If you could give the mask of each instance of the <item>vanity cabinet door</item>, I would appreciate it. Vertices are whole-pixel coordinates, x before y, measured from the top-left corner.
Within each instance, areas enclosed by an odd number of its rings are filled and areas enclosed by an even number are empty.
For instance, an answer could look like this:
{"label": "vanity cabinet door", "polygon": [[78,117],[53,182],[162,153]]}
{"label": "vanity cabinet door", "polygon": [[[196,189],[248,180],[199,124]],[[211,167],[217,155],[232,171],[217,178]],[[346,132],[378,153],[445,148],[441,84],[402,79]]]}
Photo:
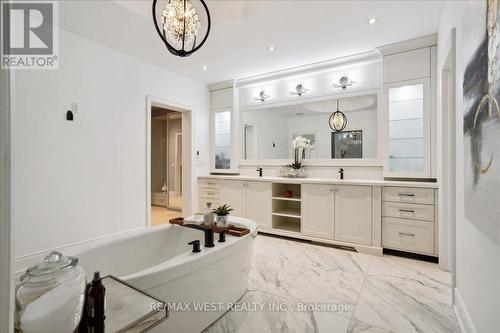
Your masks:
{"label": "vanity cabinet door", "polygon": [[302,184],[302,208],[303,212],[302,219],[302,233],[308,236],[329,239],[334,239],[334,185],[306,184]]}
{"label": "vanity cabinet door", "polygon": [[384,85],[388,120],[387,143],[387,158],[385,164],[385,177],[391,177],[426,178],[431,177],[431,124],[430,119],[431,115],[430,108],[430,78],[421,79]]}
{"label": "vanity cabinet door", "polygon": [[231,213],[232,216],[242,217],[246,217],[246,191],[245,182],[237,180],[224,180],[222,188],[221,195],[220,205],[226,204],[230,205],[233,210]]}
{"label": "vanity cabinet door", "polygon": [[335,223],[335,240],[345,242],[364,245],[371,245],[372,223],[372,190],[370,186],[335,185],[334,209]]}
{"label": "vanity cabinet door", "polygon": [[246,183],[246,216],[247,218],[256,222],[259,228],[267,229],[271,229],[271,183],[263,182],[256,182],[250,181]]}

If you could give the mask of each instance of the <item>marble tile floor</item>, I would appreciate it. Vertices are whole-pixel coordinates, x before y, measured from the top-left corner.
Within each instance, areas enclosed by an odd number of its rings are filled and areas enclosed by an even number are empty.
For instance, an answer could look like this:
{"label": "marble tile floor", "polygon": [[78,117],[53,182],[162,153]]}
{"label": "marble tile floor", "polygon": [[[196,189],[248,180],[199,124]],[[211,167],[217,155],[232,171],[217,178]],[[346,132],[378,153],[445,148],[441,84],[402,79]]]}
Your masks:
{"label": "marble tile floor", "polygon": [[436,264],[392,256],[377,257],[321,245],[262,235],[258,235],[255,242],[253,260],[248,290],[237,303],[254,307],[255,311],[229,311],[204,331],[208,333],[301,332],[321,332],[334,333],[353,332],[376,333],[392,332],[396,333],[417,332],[430,333],[461,332],[451,305],[451,275],[439,269]]}

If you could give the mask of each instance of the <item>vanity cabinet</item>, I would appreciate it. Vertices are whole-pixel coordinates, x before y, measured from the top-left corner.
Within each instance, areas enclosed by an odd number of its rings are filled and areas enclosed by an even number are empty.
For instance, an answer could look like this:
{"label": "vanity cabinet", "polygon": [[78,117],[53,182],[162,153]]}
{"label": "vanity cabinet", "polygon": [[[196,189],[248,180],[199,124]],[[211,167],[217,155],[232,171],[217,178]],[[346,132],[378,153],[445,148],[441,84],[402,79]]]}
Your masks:
{"label": "vanity cabinet", "polygon": [[334,207],[335,233],[335,240],[345,242],[357,244],[368,245],[372,245],[372,187],[367,186],[335,185],[335,203]]}
{"label": "vanity cabinet", "polygon": [[385,128],[385,150],[384,177],[410,178],[436,178],[436,152],[434,148],[436,144],[436,79],[437,37],[433,35],[420,39],[395,44],[385,47],[379,48],[383,56],[383,109]]}
{"label": "vanity cabinet", "polygon": [[438,254],[437,248],[438,238],[437,207],[437,190],[432,188],[392,187],[388,186],[383,188],[382,205],[382,243],[384,248],[435,256]]}
{"label": "vanity cabinet", "polygon": [[309,236],[333,240],[334,238],[334,210],[335,206],[334,199],[334,185],[312,184],[302,184],[302,209],[303,213],[302,218],[302,233]]}
{"label": "vanity cabinet", "polygon": [[[199,179],[200,195],[200,205],[210,200],[219,204],[229,204],[234,210],[231,215],[249,218],[257,223],[259,232],[340,245],[354,248],[358,251],[378,255],[382,255],[381,238],[381,185],[360,185],[298,182],[294,180],[288,181],[283,179],[269,180],[260,180],[228,179],[232,176],[221,178],[214,176]],[[391,191],[386,194],[394,195]]]}

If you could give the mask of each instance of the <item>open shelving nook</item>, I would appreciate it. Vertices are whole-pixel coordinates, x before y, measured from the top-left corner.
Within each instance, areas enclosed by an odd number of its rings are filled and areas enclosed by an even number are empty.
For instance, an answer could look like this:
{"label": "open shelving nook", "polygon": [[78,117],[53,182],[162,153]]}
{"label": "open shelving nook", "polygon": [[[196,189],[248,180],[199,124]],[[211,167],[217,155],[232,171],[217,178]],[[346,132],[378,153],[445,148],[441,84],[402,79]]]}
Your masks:
{"label": "open shelving nook", "polygon": [[301,220],[302,216],[301,211],[301,184],[276,183],[272,183],[272,228],[284,231],[300,233],[301,231]]}

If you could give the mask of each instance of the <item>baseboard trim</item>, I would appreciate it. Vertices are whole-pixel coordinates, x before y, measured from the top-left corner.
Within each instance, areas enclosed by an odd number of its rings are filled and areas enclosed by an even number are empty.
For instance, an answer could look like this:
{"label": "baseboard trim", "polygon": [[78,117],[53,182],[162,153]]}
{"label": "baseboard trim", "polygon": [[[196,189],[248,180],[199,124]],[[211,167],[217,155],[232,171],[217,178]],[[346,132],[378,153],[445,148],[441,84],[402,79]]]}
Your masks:
{"label": "baseboard trim", "polygon": [[455,301],[453,306],[460,328],[462,333],[478,333],[471,319],[464,303],[461,297],[457,288],[454,288],[454,299]]}
{"label": "baseboard trim", "polygon": [[389,249],[384,247],[383,252],[385,254],[392,255],[418,260],[430,262],[435,263],[439,263],[439,259],[438,257],[421,254],[414,253],[397,250]]}

